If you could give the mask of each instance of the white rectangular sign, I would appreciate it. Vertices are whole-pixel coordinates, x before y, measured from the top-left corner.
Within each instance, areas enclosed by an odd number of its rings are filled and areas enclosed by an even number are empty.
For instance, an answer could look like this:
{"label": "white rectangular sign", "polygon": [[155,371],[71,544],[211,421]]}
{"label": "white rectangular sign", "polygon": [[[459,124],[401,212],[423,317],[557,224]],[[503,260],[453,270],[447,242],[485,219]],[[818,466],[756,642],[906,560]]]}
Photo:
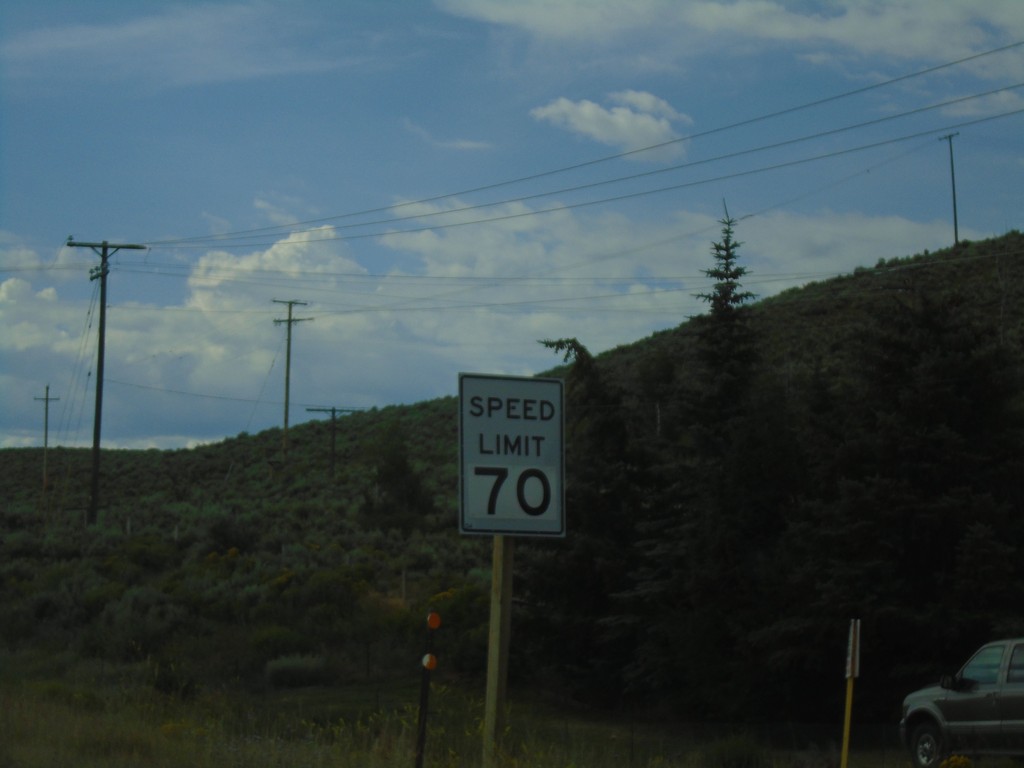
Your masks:
{"label": "white rectangular sign", "polygon": [[461,373],[459,377],[460,483],[460,532],[468,534],[501,534],[555,537],[565,537],[564,494],[564,447],[563,382],[559,380]]}

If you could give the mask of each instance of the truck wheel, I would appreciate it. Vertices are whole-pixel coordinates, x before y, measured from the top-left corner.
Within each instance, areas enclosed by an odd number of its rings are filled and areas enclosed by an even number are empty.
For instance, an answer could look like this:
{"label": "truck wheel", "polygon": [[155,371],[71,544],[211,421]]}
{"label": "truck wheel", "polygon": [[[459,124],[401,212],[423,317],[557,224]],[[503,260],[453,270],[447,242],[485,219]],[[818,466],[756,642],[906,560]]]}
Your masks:
{"label": "truck wheel", "polygon": [[913,730],[910,743],[912,761],[916,768],[934,768],[940,764],[944,747],[940,730],[934,723],[927,722],[919,725]]}

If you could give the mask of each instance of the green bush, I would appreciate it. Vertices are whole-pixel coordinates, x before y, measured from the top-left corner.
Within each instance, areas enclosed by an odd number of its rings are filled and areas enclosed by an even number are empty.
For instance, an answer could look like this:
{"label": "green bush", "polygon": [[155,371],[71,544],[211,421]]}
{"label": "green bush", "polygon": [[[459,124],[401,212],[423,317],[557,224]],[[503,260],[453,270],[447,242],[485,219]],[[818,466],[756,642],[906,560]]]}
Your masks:
{"label": "green bush", "polygon": [[104,700],[92,690],[78,686],[73,686],[64,681],[52,680],[32,682],[31,689],[50,701],[57,702],[69,708],[83,711],[96,712],[102,711],[106,705]]}
{"label": "green bush", "polygon": [[300,655],[302,651],[308,650],[310,645],[309,639],[301,633],[292,628],[275,625],[270,625],[257,628],[251,633],[251,644],[254,650],[265,658],[279,658]]}
{"label": "green bush", "polygon": [[187,614],[181,606],[177,605],[163,592],[147,585],[126,590],[119,599],[106,605],[93,628],[99,635],[98,647],[105,648],[105,655],[122,659],[142,658],[161,649],[187,621]]}
{"label": "green bush", "polygon": [[274,687],[303,687],[327,683],[327,664],[324,657],[315,655],[295,654],[277,658],[267,663],[265,670],[266,683]]}
{"label": "green bush", "polygon": [[38,537],[29,531],[21,530],[13,530],[5,535],[0,546],[0,550],[6,558],[12,559],[18,557],[31,557],[37,555],[39,548]]}
{"label": "green bush", "polygon": [[771,752],[749,735],[739,734],[729,737],[723,738],[710,744],[702,750],[703,758],[700,764],[706,768],[771,768],[773,762]]}

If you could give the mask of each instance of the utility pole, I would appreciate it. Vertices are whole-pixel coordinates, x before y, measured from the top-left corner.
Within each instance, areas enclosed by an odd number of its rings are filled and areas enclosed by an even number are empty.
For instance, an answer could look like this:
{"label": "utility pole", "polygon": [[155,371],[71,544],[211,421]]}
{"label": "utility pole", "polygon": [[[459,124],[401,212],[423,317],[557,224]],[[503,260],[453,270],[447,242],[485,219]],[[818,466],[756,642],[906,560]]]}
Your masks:
{"label": "utility pole", "polygon": [[48,383],[45,388],[45,394],[43,398],[35,397],[34,400],[44,402],[44,444],[43,467],[43,492],[45,496],[48,484],[47,456],[48,452],[48,423],[49,403],[52,401],[59,401],[60,397],[55,397],[51,398],[49,394],[50,388]]}
{"label": "utility pole", "polygon": [[147,246],[136,244],[114,244],[104,241],[99,243],[74,241],[69,235],[66,245],[70,247],[82,247],[91,248],[101,259],[99,267],[93,268],[90,272],[90,280],[100,279],[98,348],[95,393],[95,406],[92,460],[92,470],[90,502],[87,514],[87,525],[95,524],[97,517],[99,494],[100,450],[104,368],[106,294],[107,278],[109,271],[109,256],[122,249],[145,250]]}
{"label": "utility pole", "polygon": [[959,131],[942,137],[938,140],[948,142],[949,147],[950,169],[951,173],[952,193],[953,218],[954,228],[954,237],[955,245],[959,244],[958,230],[957,207],[953,145],[952,139],[959,135]]}
{"label": "utility pole", "polygon": [[292,336],[292,324],[313,319],[314,318],[293,318],[293,309],[294,305],[306,306],[306,302],[295,300],[282,300],[272,299],[273,303],[285,304],[288,308],[288,314],[287,319],[274,319],[275,326],[283,323],[287,325],[286,359],[284,417],[284,422],[282,442],[282,453],[286,458],[288,449],[288,436],[290,393],[291,340]]}
{"label": "utility pole", "polygon": [[360,409],[332,407],[307,407],[306,412],[323,412],[331,414],[331,454],[330,473],[333,478],[335,471],[336,449],[336,418],[338,413],[351,413]]}

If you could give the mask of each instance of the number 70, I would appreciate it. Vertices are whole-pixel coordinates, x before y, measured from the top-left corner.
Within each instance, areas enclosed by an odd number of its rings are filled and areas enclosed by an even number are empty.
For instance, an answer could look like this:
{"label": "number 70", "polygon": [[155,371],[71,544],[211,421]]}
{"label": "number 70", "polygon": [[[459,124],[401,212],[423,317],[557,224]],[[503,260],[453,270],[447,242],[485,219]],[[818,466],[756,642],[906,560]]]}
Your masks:
{"label": "number 70", "polygon": [[[539,516],[544,514],[550,506],[551,498],[551,487],[548,477],[542,470],[535,468],[529,468],[522,471],[519,475],[516,482],[516,499],[521,510],[529,516]],[[495,515],[503,486],[509,475],[509,469],[504,467],[474,467],[474,474],[478,476],[494,477],[488,500],[487,515]],[[534,504],[526,497],[527,483],[531,480],[535,480],[540,483],[541,495],[539,503]]]}

